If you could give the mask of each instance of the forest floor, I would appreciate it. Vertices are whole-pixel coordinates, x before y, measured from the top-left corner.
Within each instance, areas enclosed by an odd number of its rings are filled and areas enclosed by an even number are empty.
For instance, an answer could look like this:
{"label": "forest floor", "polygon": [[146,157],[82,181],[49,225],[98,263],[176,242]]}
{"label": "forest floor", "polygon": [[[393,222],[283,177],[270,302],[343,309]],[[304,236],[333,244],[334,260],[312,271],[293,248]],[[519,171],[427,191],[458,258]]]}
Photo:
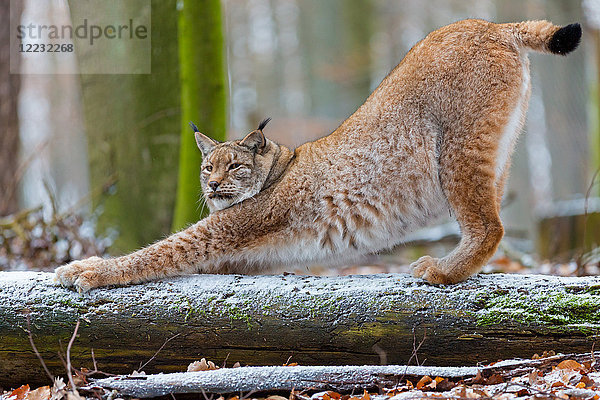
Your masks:
{"label": "forest floor", "polygon": [[[222,395],[200,391],[194,394],[172,394],[161,398],[168,399],[237,400],[393,400],[430,398],[435,399],[582,399],[600,400],[600,370],[593,352],[587,355],[576,355],[572,358],[554,356],[551,352],[540,356],[536,354],[531,360],[526,360],[520,368],[502,368],[505,363],[499,362],[484,366],[478,366],[483,370],[495,367],[495,373],[486,377],[478,371],[476,376],[465,379],[456,379],[437,376],[433,374],[401,379],[394,385],[383,385],[373,390],[373,385],[362,389],[359,384],[352,391],[318,390],[308,387],[285,391],[279,390],[256,392],[244,392],[227,395]],[[103,389],[90,380],[90,370],[77,371],[69,380],[80,389],[71,392],[69,385],[64,383],[62,378],[57,378],[53,386],[44,386],[32,390],[27,384],[13,390],[4,392],[0,397],[4,400],[54,400],[105,399],[110,400],[127,397],[115,391]],[[203,359],[188,365],[188,374],[205,374],[220,368],[213,363]],[[146,377],[143,373],[137,373],[129,379]],[[239,368],[240,380],[244,380],[243,371],[247,368]],[[534,365],[536,361],[549,360]],[[288,363],[287,367],[296,366]],[[332,388],[337,384],[332,381]],[[435,372],[435,368],[431,368],[431,372]]]}

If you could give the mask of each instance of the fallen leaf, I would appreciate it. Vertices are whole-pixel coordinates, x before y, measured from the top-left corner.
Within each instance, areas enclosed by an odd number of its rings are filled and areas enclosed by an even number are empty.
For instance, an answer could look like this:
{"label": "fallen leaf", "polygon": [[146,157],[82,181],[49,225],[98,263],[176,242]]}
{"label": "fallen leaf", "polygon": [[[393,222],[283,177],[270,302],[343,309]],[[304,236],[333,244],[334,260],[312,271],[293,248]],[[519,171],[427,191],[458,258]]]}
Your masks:
{"label": "fallen leaf", "polygon": [[536,384],[539,380],[541,373],[541,371],[537,370],[535,370],[528,374],[528,380],[530,385],[532,385]]}
{"label": "fallen leaf", "polygon": [[593,361],[589,360],[587,361],[585,361],[581,364],[585,367],[586,371],[586,372],[592,369],[593,365]]}
{"label": "fallen leaf", "polygon": [[51,390],[50,386],[44,386],[29,392],[26,397],[26,400],[46,400],[50,399],[51,395]]}
{"label": "fallen leaf", "polygon": [[555,351],[551,350],[549,351],[543,351],[542,355],[541,356],[536,353],[532,358],[533,359],[547,358],[548,357],[554,356],[556,355]]}
{"label": "fallen leaf", "polygon": [[338,399],[342,396],[337,393],[330,391],[323,391],[325,392],[320,392],[316,393],[311,396],[311,399],[316,400],[329,400],[333,398],[332,395],[337,395],[338,397],[337,396]]}
{"label": "fallen leaf", "polygon": [[455,389],[455,393],[457,396],[458,397],[463,398],[467,396],[466,390],[465,386],[461,385],[461,386]]}
{"label": "fallen leaf", "polygon": [[418,382],[416,386],[417,389],[420,390],[424,387],[432,382],[432,378],[426,375],[427,376],[423,376]]}
{"label": "fallen leaf", "polygon": [[492,385],[505,382],[504,381],[504,378],[501,376],[497,374],[494,374],[488,378],[486,382],[487,384]]}
{"label": "fallen leaf", "polygon": [[516,392],[515,395],[517,397],[521,397],[528,396],[530,395],[529,391],[525,388],[523,388]]}
{"label": "fallen leaf", "polygon": [[477,370],[477,374],[476,375],[473,379],[471,383],[474,384],[485,384],[486,380],[485,379],[482,375],[480,370]]}
{"label": "fallen leaf", "polygon": [[574,360],[563,360],[563,361],[559,363],[556,367],[558,369],[569,369],[576,370],[580,371],[585,369],[585,367],[581,364]]}
{"label": "fallen leaf", "polygon": [[579,383],[583,383],[584,385],[584,387],[589,387],[594,385],[595,383],[596,382],[589,377],[585,375],[583,375]]}
{"label": "fallen leaf", "polygon": [[202,371],[213,370],[220,369],[211,361],[207,362],[205,358],[203,358],[199,361],[193,361],[195,362],[189,364],[187,370],[187,372],[195,372]]}
{"label": "fallen leaf", "polygon": [[8,400],[21,400],[25,399],[30,389],[29,385],[25,384],[18,388],[13,390],[5,399]]}
{"label": "fallen leaf", "polygon": [[438,378],[436,378],[437,383],[436,386],[436,390],[439,391],[446,391],[450,390],[456,386],[456,384],[452,382],[447,379],[443,378],[442,379],[438,381]]}

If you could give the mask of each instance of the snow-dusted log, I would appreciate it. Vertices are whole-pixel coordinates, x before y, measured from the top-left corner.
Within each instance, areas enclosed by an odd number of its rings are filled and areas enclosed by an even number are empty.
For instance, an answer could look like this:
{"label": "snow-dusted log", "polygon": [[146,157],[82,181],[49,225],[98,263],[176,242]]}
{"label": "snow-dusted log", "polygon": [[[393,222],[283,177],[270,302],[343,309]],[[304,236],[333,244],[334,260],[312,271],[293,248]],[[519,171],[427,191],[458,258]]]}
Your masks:
{"label": "snow-dusted log", "polygon": [[557,355],[540,359],[507,360],[484,367],[438,367],[416,366],[302,366],[252,367],[230,368],[209,371],[136,376],[120,376],[97,380],[86,389],[100,388],[111,391],[116,390],[119,395],[141,398],[149,398],[171,394],[198,393],[271,392],[277,390],[315,390],[334,390],[339,392],[358,391],[365,389],[391,388],[410,380],[416,383],[424,376],[445,378],[454,381],[463,380],[467,383],[477,381],[482,382],[494,375],[505,380],[537,370],[545,370],[563,360],[575,360],[579,362],[590,362],[600,356],[600,352],[593,353]]}
{"label": "snow-dusted log", "polygon": [[184,371],[189,363],[204,357],[219,364],[227,358],[228,366],[238,361],[243,365],[281,365],[289,358],[303,365],[414,364],[413,350],[417,347],[418,360],[429,365],[452,366],[530,355],[547,350],[582,353],[590,350],[595,337],[600,333],[600,277],[572,278],[496,274],[476,276],[459,285],[435,287],[407,275],[391,274],[346,277],[198,275],[118,288],[94,290],[83,295],[52,283],[52,274],[28,272],[0,273],[0,386],[49,382],[29,343],[26,315],[30,317],[32,336],[40,353],[54,374],[64,374],[65,370],[57,355],[61,347],[65,349],[78,319],[82,322],[71,352],[73,367],[93,368],[91,353],[93,348],[98,369],[112,373],[129,373],[151,358],[167,339],[171,339],[151,362],[143,368],[147,373]]}
{"label": "snow-dusted log", "polygon": [[324,390],[347,391],[383,387],[392,387],[409,379],[416,380],[426,375],[457,379],[476,377],[477,367],[430,367],[408,366],[273,366],[270,367],[253,367],[227,368],[209,371],[163,374],[143,376],[121,376],[99,380],[92,383],[88,388],[100,388],[118,391],[119,395],[148,398],[171,394],[192,393],[216,393],[263,392],[279,390]]}

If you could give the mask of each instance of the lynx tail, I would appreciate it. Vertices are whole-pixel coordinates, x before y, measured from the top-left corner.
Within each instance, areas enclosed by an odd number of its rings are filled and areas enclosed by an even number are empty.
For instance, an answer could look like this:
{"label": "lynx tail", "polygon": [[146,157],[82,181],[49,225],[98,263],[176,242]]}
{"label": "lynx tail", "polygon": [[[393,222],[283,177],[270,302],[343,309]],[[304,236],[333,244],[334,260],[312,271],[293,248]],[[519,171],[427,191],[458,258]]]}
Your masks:
{"label": "lynx tail", "polygon": [[548,49],[553,53],[558,54],[565,55],[576,49],[579,45],[582,33],[581,27],[579,23],[574,23],[561,28],[554,33],[548,45]]}
{"label": "lynx tail", "polygon": [[513,33],[522,46],[538,51],[545,52],[550,52],[554,54],[566,55],[576,49],[580,42],[582,33],[582,29],[579,23],[575,23],[562,27],[558,27],[547,21],[528,21],[514,24],[510,24],[514,29]]}

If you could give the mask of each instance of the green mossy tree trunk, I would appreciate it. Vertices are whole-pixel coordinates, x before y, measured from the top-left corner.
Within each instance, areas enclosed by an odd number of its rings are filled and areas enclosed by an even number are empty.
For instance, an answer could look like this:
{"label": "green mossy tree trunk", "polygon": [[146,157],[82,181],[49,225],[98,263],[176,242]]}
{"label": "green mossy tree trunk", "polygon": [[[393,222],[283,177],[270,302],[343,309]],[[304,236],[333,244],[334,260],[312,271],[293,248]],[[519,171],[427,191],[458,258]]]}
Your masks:
{"label": "green mossy tree trunk", "polygon": [[[151,0],[151,74],[91,75],[81,75],[85,123],[88,142],[91,182],[92,190],[104,189],[102,196],[94,199],[94,206],[102,206],[103,211],[98,220],[99,229],[116,228],[119,234],[112,251],[116,253],[127,252],[156,240],[170,231],[175,198],[180,122],[180,101],[177,34],[177,12],[175,0]],[[76,16],[84,5],[75,1],[70,1],[71,12]],[[140,10],[128,10],[135,4],[124,2],[123,11],[135,15]],[[94,3],[99,13],[103,12],[104,3]]]}
{"label": "green mossy tree trunk", "polygon": [[197,206],[201,189],[199,182],[201,155],[196,146],[193,134],[188,122],[193,121],[204,133],[220,141],[226,140],[226,106],[224,52],[224,43],[222,27],[221,4],[219,0],[180,0],[179,5],[178,27],[181,97],[181,133],[177,197],[173,222],[173,230],[178,230],[193,222],[197,221],[205,208]]}
{"label": "green mossy tree trunk", "polygon": [[374,8],[372,0],[365,0],[358,2],[345,2],[341,5],[342,9],[342,16],[345,22],[344,27],[343,44],[344,54],[343,56],[352,72],[353,79],[345,82],[344,89],[346,96],[350,98],[353,103],[351,108],[357,108],[364,102],[371,92],[371,40],[373,32],[374,16]]}

